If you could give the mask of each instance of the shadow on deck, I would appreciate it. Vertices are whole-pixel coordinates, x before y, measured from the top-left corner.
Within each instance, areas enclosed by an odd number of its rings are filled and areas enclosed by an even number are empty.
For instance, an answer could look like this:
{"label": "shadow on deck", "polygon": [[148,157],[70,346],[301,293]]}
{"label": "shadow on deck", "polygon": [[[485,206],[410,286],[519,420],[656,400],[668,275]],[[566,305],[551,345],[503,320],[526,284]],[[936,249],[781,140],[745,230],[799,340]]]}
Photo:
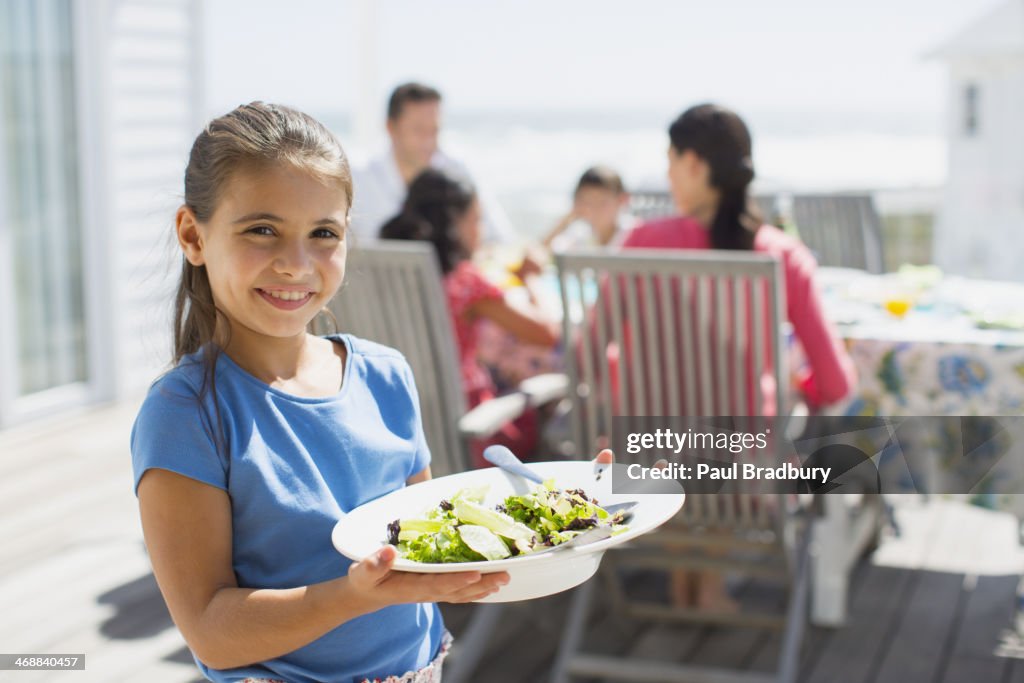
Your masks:
{"label": "shadow on deck", "polygon": [[[1024,648],[1014,631],[1016,576],[982,576],[878,566],[866,561],[859,564],[852,581],[849,622],[840,629],[811,628],[803,641],[801,683],[1024,683]],[[767,672],[773,670],[779,647],[778,632],[710,626],[635,623],[614,615],[600,599],[591,612],[585,650],[606,655],[628,654],[666,661]],[[509,604],[480,664],[469,680],[496,683],[521,683],[546,680],[556,653],[572,593],[568,592],[535,601]],[[114,607],[115,613],[97,626],[101,634],[109,640],[147,640],[173,627],[153,578],[147,574],[96,597],[98,602]],[[745,610],[768,611],[780,609],[785,597],[782,587],[755,579],[735,585],[734,594]],[[184,646],[160,656],[166,672],[159,680],[181,683],[200,682],[189,651]],[[632,592],[646,599],[662,598],[667,594],[664,576],[653,572],[631,577]],[[456,637],[464,630],[475,605],[442,605],[445,621]]]}
{"label": "shadow on deck", "polygon": [[[1013,630],[1018,576],[979,576],[878,566],[863,560],[852,578],[849,622],[840,629],[810,628],[802,645],[801,683],[1024,683],[1024,663],[1019,642]],[[630,655],[665,661],[764,672],[774,671],[779,645],[779,633],[752,629],[682,624],[641,624],[623,620],[599,602],[590,615],[585,651],[607,655]],[[497,683],[547,680],[554,658],[571,596],[568,592],[534,602],[509,605],[481,663],[470,679]],[[738,586],[734,594],[745,610],[760,611],[781,609],[785,596],[782,587],[753,579]],[[474,606],[443,605],[446,623],[457,637],[465,625]],[[648,596],[665,595],[663,578],[653,575],[632,577],[633,585]]]}

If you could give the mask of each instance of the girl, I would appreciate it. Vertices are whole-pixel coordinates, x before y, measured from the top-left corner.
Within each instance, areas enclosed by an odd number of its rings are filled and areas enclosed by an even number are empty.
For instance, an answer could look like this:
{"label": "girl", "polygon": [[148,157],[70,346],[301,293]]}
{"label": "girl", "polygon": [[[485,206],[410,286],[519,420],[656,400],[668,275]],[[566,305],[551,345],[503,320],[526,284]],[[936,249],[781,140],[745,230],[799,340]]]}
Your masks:
{"label": "girl", "polygon": [[403,357],[393,350],[343,334],[320,338],[307,333],[308,325],[337,291],[344,277],[348,216],[353,194],[348,162],[338,142],[320,123],[290,108],[254,102],[212,121],[194,142],[185,174],[185,201],[176,214],[176,235],[184,255],[174,321],[174,367],[152,386],[133,427],[131,443],[135,481],[145,538],[160,589],[203,674],[212,681],[286,681],[290,683],[437,680],[449,642],[435,601],[468,602],[493,593],[509,579],[505,573],[414,574],[390,571],[396,552],[389,546],[354,564],[334,551],[329,538],[336,520],[359,504],[431,476],[413,379]]}
{"label": "girl", "polygon": [[[480,205],[474,189],[468,182],[439,170],[427,169],[411,183],[402,211],[382,227],[380,237],[384,239],[422,240],[434,244],[444,278],[444,287],[459,349],[460,368],[467,405],[471,408],[498,394],[490,373],[477,358],[478,325],[483,320],[490,320],[525,343],[554,348],[559,339],[557,323],[545,320],[540,314],[522,311],[509,305],[500,289],[488,281],[471,259],[480,242]],[[508,425],[491,442],[502,443],[521,456],[528,456],[538,446],[537,412],[530,411],[513,423]],[[532,260],[526,259],[516,274],[524,283],[534,304],[538,299],[536,278],[540,269]],[[473,446],[474,465],[485,466],[481,455],[483,444]]]}
{"label": "girl", "polygon": [[[645,224],[632,231],[623,242],[624,248],[664,248],[750,250],[776,255],[784,267],[787,316],[808,360],[808,366],[795,380],[810,409],[840,400],[853,388],[856,379],[854,366],[838,337],[824,316],[821,300],[814,283],[816,264],[811,252],[801,243],[773,226],[763,224],[752,209],[748,189],[754,177],[751,136],[738,114],[710,103],[689,108],[671,124],[668,177],[673,198],[681,215]],[[736,605],[727,599],[721,576],[706,571],[697,577],[678,571],[672,575],[673,598],[676,603],[695,602],[704,609],[733,610]],[[767,378],[749,378],[747,396],[752,396],[756,386],[764,394],[766,415],[774,415],[778,407],[774,405],[775,384]]]}

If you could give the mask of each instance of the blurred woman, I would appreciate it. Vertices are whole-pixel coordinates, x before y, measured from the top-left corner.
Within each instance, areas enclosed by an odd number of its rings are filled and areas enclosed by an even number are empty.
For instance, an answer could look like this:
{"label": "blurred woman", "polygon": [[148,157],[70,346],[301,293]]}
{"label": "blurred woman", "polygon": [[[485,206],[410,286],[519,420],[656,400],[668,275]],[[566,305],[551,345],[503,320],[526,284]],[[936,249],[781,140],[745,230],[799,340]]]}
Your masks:
{"label": "blurred woman", "polygon": [[[839,338],[827,320],[814,282],[817,265],[811,251],[797,239],[762,221],[747,192],[755,176],[750,133],[739,115],[719,105],[704,104],[687,109],[669,127],[668,174],[671,192],[680,215],[646,223],[633,230],[623,242],[623,248],[649,248],[745,250],[774,255],[783,265],[786,313],[808,362],[794,377],[794,383],[811,410],[838,401],[850,392],[856,381],[855,368]],[[671,577],[673,603],[678,605],[695,604],[698,608],[716,611],[734,611],[737,605],[727,596],[722,575],[709,572],[690,573],[676,570]],[[757,404],[751,398],[760,390],[762,400],[760,409],[749,409],[746,414],[774,415],[785,408],[775,404],[776,388],[773,375],[767,371],[763,377],[747,377],[747,394],[751,408]]]}
{"label": "blurred woman", "polygon": [[[714,104],[704,104],[688,109],[672,123],[669,130],[668,175],[672,196],[681,215],[649,222],[633,230],[623,242],[623,248],[657,248],[747,250],[775,255],[783,265],[787,317],[809,363],[794,379],[798,389],[812,409],[840,400],[850,392],[856,381],[855,368],[837,334],[825,317],[814,280],[817,264],[809,249],[796,238],[761,220],[747,192],[754,177],[751,136],[742,119],[732,111]],[[774,403],[774,383],[759,381],[764,400],[762,414],[773,415],[781,408]]]}

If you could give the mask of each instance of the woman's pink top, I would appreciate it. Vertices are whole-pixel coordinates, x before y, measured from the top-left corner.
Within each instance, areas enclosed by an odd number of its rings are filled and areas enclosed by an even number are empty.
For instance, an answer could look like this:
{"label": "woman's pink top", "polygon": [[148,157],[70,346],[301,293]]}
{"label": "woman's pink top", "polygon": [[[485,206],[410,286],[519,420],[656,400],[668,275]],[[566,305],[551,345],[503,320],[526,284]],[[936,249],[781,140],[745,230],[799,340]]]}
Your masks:
{"label": "woman's pink top", "polygon": [[[817,265],[809,249],[797,239],[772,226],[765,225],[757,230],[753,251],[776,255],[783,265],[786,299],[786,314],[806,355],[809,366],[800,370],[796,378],[799,387],[809,405],[815,407],[838,401],[851,391],[856,381],[856,372],[852,362],[836,332],[823,313],[822,302],[813,280]],[[622,244],[623,248],[648,248],[711,249],[708,230],[697,220],[685,217],[672,217],[643,224],[631,231]],[[768,387],[761,381],[762,394],[774,393],[774,386]],[[774,407],[774,401],[765,396],[769,413]],[[747,391],[753,392],[753,377]]]}
{"label": "woman's pink top", "polygon": [[478,360],[478,326],[481,321],[470,316],[469,311],[474,304],[482,300],[499,299],[503,298],[503,293],[499,288],[487,280],[477,267],[471,261],[463,261],[444,277],[443,285],[458,344],[461,378],[470,409],[484,398],[495,393],[493,381],[488,371]]}

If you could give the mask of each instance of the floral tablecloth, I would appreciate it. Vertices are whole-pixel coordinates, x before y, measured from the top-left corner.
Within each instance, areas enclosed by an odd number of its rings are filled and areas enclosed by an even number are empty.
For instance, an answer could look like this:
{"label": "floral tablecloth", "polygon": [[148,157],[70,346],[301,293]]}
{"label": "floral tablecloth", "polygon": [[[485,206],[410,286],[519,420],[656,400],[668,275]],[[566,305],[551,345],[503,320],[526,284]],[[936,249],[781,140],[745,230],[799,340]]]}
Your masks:
{"label": "floral tablecloth", "polygon": [[[927,451],[934,466],[928,487],[934,492],[963,490],[963,481],[954,481],[965,454],[965,443],[985,442],[985,435],[960,433],[967,430],[987,432],[999,431],[1006,425],[998,416],[1024,416],[1024,328],[1020,317],[1024,307],[1024,284],[932,277],[922,280],[913,274],[870,275],[859,271],[822,268],[819,281],[827,314],[834,320],[859,373],[858,385],[852,396],[828,409],[831,414],[853,416],[973,416],[973,420],[922,421],[911,447]],[[1003,457],[971,491],[968,498],[975,503],[1024,514],[1024,475],[1019,457]],[[913,306],[902,318],[887,311],[888,302],[908,297]],[[920,491],[921,478],[914,479]]]}
{"label": "floral tablecloth", "polygon": [[[1024,415],[1024,329],[1013,329],[1024,306],[1024,285],[950,278],[917,285],[898,274],[872,275],[855,270],[822,268],[820,279],[826,312],[835,321],[859,372],[859,385],[852,397],[832,409],[842,414],[897,415]],[[884,310],[889,298],[902,297],[909,287],[917,303],[902,319]]]}

